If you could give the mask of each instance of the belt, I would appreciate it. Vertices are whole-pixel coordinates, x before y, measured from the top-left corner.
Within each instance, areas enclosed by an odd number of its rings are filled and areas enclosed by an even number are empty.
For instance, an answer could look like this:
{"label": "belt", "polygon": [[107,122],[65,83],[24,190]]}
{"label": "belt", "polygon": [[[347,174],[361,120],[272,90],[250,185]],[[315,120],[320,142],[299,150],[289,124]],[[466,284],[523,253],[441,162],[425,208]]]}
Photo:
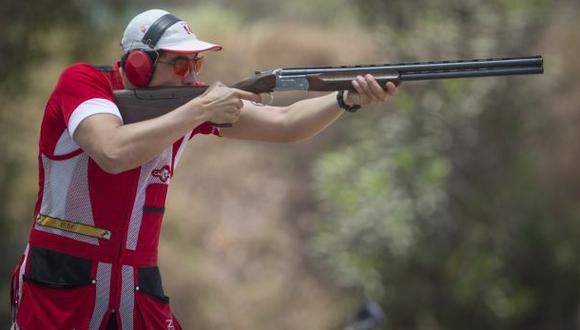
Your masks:
{"label": "belt", "polygon": [[99,239],[103,239],[108,240],[111,238],[111,231],[84,224],[56,218],[41,214],[38,214],[36,221],[37,224],[42,226],[61,230],[78,234]]}

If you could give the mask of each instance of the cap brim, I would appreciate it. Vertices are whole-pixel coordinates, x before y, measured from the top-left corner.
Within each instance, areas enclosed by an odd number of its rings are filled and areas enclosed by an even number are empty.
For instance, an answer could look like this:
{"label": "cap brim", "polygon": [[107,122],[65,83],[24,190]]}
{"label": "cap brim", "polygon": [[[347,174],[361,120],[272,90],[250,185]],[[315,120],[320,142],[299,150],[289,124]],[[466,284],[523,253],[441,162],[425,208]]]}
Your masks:
{"label": "cap brim", "polygon": [[220,51],[222,48],[222,46],[206,42],[199,40],[184,40],[174,45],[164,45],[157,48],[162,51],[187,54],[192,53],[196,53],[208,51]]}

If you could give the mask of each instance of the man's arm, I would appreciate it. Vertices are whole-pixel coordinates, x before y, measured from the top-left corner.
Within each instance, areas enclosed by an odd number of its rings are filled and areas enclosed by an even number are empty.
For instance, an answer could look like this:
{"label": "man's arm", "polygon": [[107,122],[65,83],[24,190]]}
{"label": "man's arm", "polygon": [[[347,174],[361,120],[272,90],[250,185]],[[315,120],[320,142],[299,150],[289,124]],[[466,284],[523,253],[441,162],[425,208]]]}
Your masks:
{"label": "man's arm", "polygon": [[[319,133],[339,118],[344,111],[338,107],[335,92],[324,96],[299,101],[286,107],[260,106],[245,102],[238,121],[234,123],[233,127],[221,129],[223,137],[271,142],[297,142],[311,137]],[[359,77],[352,82],[357,93],[346,93],[346,103],[351,104],[369,105],[384,102],[388,96],[395,95],[397,88],[393,83],[389,83],[385,86],[386,90],[381,87],[371,75]]]}
{"label": "man's arm", "polygon": [[83,120],[75,131],[73,138],[78,145],[104,170],[110,173],[115,174],[140,166],[155,158],[165,149],[195,127],[207,121],[218,123],[235,122],[238,117],[243,104],[242,99],[257,101],[257,95],[236,89],[227,88],[223,84],[219,83],[214,85],[201,96],[162,116],[152,119],[132,124],[124,125],[118,117],[108,114],[99,114],[93,115]]}
{"label": "man's arm", "polygon": [[185,105],[159,118],[127,125],[123,125],[121,120],[117,117],[109,114],[97,114],[84,119],[74,133],[74,139],[77,143],[89,156],[95,160],[100,167],[108,173],[115,174],[140,166],[157,157],[165,148],[184,135],[192,128],[204,122],[202,114],[188,116]]}

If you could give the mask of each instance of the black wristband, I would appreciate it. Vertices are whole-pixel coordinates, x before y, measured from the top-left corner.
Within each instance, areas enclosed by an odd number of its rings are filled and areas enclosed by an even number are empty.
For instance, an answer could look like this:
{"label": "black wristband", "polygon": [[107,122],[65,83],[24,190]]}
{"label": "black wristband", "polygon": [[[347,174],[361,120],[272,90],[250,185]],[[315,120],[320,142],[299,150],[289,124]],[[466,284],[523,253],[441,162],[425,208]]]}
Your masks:
{"label": "black wristband", "polygon": [[338,106],[348,112],[354,112],[358,111],[361,107],[361,106],[356,104],[350,106],[345,103],[344,98],[344,90],[342,90],[338,92],[336,97],[337,99]]}

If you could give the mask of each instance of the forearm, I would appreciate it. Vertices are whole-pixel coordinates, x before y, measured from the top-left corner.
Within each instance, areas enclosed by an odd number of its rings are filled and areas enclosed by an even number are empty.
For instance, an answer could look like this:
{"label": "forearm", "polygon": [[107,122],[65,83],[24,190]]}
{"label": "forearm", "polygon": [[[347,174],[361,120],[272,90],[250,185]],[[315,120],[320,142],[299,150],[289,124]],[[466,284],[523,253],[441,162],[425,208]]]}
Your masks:
{"label": "forearm", "polygon": [[304,140],[316,135],[337,120],[341,115],[345,111],[338,107],[336,99],[336,93],[331,93],[324,96],[299,101],[285,108],[284,113],[284,125],[286,133],[289,142],[294,142]]}
{"label": "forearm", "polygon": [[324,96],[303,100],[297,102],[291,105],[285,107],[261,106],[246,102],[240,116],[239,121],[235,122],[233,127],[222,130],[222,136],[229,138],[262,141],[269,142],[284,143],[297,142],[313,136],[323,130],[339,118],[343,111],[337,105],[335,92]]}
{"label": "forearm", "polygon": [[[335,92],[322,97],[310,99],[295,103],[286,109],[284,122],[289,136],[289,141],[299,141],[314,136],[334,122],[344,111],[338,105]],[[384,103],[388,97],[396,94],[396,87],[392,82],[388,82],[383,88],[377,82],[372,75],[359,76],[351,82],[356,92],[346,91],[344,98],[345,105],[357,105],[362,106],[373,104]]]}
{"label": "forearm", "polygon": [[112,173],[119,173],[142,165],[158,156],[161,152],[188,132],[206,120],[202,110],[195,104],[187,104],[162,116],[153,119],[126,125],[112,125],[106,120],[119,120],[115,118],[88,118],[81,125],[75,134],[75,141],[106,171]]}
{"label": "forearm", "polygon": [[116,154],[121,155],[122,162],[120,162],[124,170],[140,166],[156,157],[164,150],[195,127],[201,124],[205,121],[200,115],[195,118],[189,118],[186,111],[178,111],[179,109],[162,116],[154,119],[132,124],[120,126],[117,131],[114,148]]}
{"label": "forearm", "polygon": [[[230,138],[262,141],[269,142],[279,142],[283,143],[300,141],[316,135],[338,119],[344,111],[338,105],[335,92],[321,97],[303,100],[286,107],[259,106],[246,102],[237,122],[233,126],[222,131],[222,136]],[[344,96],[345,105],[359,105],[363,106],[386,102],[387,96],[396,94],[396,86],[391,82],[387,83],[384,90],[370,74],[364,77],[359,76],[352,84],[356,92],[348,91]]]}

